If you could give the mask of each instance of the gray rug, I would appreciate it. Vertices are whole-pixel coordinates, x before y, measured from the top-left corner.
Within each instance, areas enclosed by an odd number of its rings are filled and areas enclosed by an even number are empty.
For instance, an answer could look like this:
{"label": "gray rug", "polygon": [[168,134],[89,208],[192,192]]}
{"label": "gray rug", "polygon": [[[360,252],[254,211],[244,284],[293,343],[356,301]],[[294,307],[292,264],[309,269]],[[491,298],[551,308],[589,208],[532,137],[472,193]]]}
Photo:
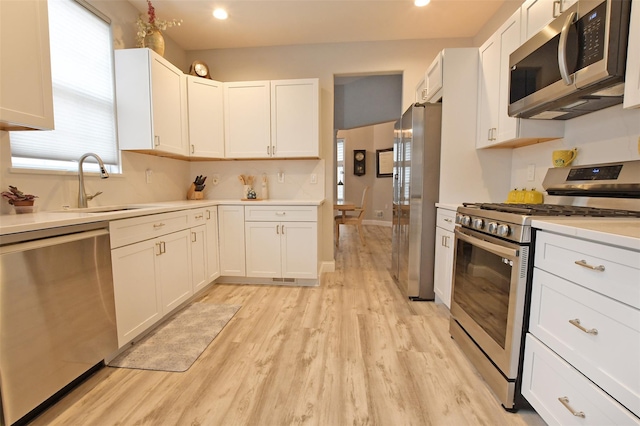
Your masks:
{"label": "gray rug", "polygon": [[171,318],[137,343],[119,355],[110,362],[108,366],[125,368],[179,372],[186,371],[195,361],[235,314],[240,309],[240,305],[217,305],[208,303],[196,302],[177,313]]}

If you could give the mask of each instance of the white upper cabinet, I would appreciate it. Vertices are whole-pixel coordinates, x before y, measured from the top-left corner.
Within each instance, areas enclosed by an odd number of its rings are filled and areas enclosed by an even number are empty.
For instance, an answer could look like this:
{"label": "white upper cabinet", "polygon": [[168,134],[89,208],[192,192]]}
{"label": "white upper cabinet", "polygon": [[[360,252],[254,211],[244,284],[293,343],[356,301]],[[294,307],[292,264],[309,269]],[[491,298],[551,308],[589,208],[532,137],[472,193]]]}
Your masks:
{"label": "white upper cabinet", "polygon": [[195,76],[187,76],[188,126],[189,142],[189,151],[190,157],[205,158],[224,158],[224,126],[223,83]]}
{"label": "white upper cabinet", "polygon": [[2,57],[0,61],[0,130],[50,130],[54,128],[54,120],[47,6],[46,0],[35,1],[0,1],[0,50]]}
{"label": "white upper cabinet", "polygon": [[179,157],[188,156],[186,77],[181,71],[166,60],[149,49],[121,49],[115,51],[115,67],[119,145],[121,150],[132,150],[150,153],[172,154]]}
{"label": "white upper cabinet", "polygon": [[437,102],[442,98],[444,54],[441,50],[431,64],[427,69],[425,78],[426,82],[426,101],[433,103]]}
{"label": "white upper cabinet", "polygon": [[298,158],[319,156],[319,90],[318,79],[299,79],[295,80],[262,81],[225,83],[224,99],[225,113],[225,149],[227,158]]}
{"label": "white upper cabinet", "polygon": [[509,68],[509,55],[520,46],[521,24],[521,9],[519,9],[480,47],[480,54],[478,95],[478,118],[476,148],[499,147],[516,147],[564,137],[564,121],[519,119],[508,115],[510,69]]}
{"label": "white upper cabinet", "polygon": [[540,31],[552,20],[558,16],[578,0],[525,0],[521,8],[522,14],[522,42],[524,42]]}
{"label": "white upper cabinet", "polygon": [[319,157],[319,88],[318,79],[298,79],[294,80],[280,80],[271,82],[271,143],[272,149],[271,156],[277,158]]}
{"label": "white upper cabinet", "polygon": [[636,0],[632,2],[629,36],[625,81],[624,108],[636,108],[640,107],[640,20],[640,1]]}
{"label": "white upper cabinet", "polygon": [[421,103],[426,101],[427,93],[426,80],[426,76],[425,74],[425,78],[421,79],[419,83],[417,85],[415,91],[415,102]]}
{"label": "white upper cabinet", "polygon": [[261,158],[270,157],[271,153],[270,130],[270,81],[254,81],[252,82],[233,82],[224,84],[225,153],[228,158]]}

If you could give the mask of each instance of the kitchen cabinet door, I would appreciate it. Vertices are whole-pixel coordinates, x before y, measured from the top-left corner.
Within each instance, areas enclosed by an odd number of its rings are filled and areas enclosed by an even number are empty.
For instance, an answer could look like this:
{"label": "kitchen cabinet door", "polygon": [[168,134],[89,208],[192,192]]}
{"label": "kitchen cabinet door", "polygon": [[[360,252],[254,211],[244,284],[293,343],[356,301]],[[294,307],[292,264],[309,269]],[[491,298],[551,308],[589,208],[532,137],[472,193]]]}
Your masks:
{"label": "kitchen cabinet door", "polygon": [[452,285],[452,274],[454,251],[454,233],[440,227],[436,227],[435,244],[435,258],[434,281],[434,290],[439,299],[450,309]]}
{"label": "kitchen cabinet door", "polygon": [[476,143],[476,147],[481,148],[490,145],[495,141],[498,123],[498,115],[500,71],[500,42],[499,33],[495,33],[492,37],[485,42],[480,48],[479,76],[478,93],[478,126]]}
{"label": "kitchen cabinet door", "polygon": [[236,205],[228,205],[224,206],[218,206],[218,224],[219,246],[220,275],[224,276],[245,276],[245,236],[244,207]]}
{"label": "kitchen cabinet door", "polygon": [[269,158],[272,154],[271,140],[270,91],[270,81],[254,81],[252,82],[240,82],[224,83],[225,155],[229,158]]}
{"label": "kitchen cabinet door", "polygon": [[280,228],[281,246],[282,278],[316,279],[318,275],[317,232],[317,223],[313,222],[282,222]]}
{"label": "kitchen cabinet door", "polygon": [[204,224],[190,229],[191,241],[190,249],[191,253],[191,264],[192,284],[193,292],[198,291],[209,283],[207,267],[208,265],[207,240],[207,226]]}
{"label": "kitchen cabinet door", "polygon": [[319,79],[297,79],[295,80],[283,80],[271,81],[271,156],[275,158],[286,158],[319,157]]}
{"label": "kitchen cabinet door", "polygon": [[186,78],[182,72],[165,59],[149,49],[119,49],[115,51],[116,96],[119,144],[120,149],[154,153],[159,152],[170,154],[180,157],[188,156]]}
{"label": "kitchen cabinet door", "polygon": [[640,46],[640,1],[636,0],[631,3],[631,14],[627,58],[625,84],[624,101],[624,108],[636,108],[640,107],[640,49],[637,47]]}
{"label": "kitchen cabinet door", "polygon": [[277,222],[245,222],[246,254],[246,269],[248,277],[278,278],[282,276],[281,257],[281,230],[282,224]]}
{"label": "kitchen cabinet door", "polygon": [[159,272],[156,263],[156,258],[159,254],[159,247],[154,239],[124,246],[111,251],[117,326],[118,347],[122,347],[158,321],[162,316],[162,302],[160,292],[156,284]]}
{"label": "kitchen cabinet door", "polygon": [[417,85],[415,91],[415,102],[422,103],[426,101],[427,95],[426,79],[426,75],[425,74],[425,78],[421,79]]}
{"label": "kitchen cabinet door", "polygon": [[441,51],[427,69],[426,74],[426,89],[427,87],[426,101],[434,103],[438,101],[442,98],[443,77],[444,57],[444,52]]}
{"label": "kitchen cabinet door", "polygon": [[168,313],[185,301],[193,294],[193,290],[191,278],[190,239],[190,230],[183,230],[181,231],[159,237],[156,241],[160,244],[160,254],[156,260],[158,264],[158,286],[160,290],[163,308],[163,315]]}
{"label": "kitchen cabinet door", "polygon": [[207,268],[208,277],[206,282],[209,283],[216,279],[220,276],[219,252],[218,245],[218,216],[216,207],[212,207],[205,209],[206,231],[207,231],[206,238]]}
{"label": "kitchen cabinet door", "polygon": [[187,82],[188,122],[189,146],[189,153],[191,158],[224,158],[224,118],[223,95],[223,83],[195,76],[186,76]]}
{"label": "kitchen cabinet door", "polygon": [[0,51],[2,55],[0,62],[0,130],[50,130],[54,128],[54,119],[47,1],[43,0],[33,1],[0,1]]}
{"label": "kitchen cabinet door", "polygon": [[554,7],[557,12],[558,6],[554,5],[554,0],[526,0],[521,7],[522,15],[522,19],[521,38],[523,43],[536,34],[550,22],[554,17]]}

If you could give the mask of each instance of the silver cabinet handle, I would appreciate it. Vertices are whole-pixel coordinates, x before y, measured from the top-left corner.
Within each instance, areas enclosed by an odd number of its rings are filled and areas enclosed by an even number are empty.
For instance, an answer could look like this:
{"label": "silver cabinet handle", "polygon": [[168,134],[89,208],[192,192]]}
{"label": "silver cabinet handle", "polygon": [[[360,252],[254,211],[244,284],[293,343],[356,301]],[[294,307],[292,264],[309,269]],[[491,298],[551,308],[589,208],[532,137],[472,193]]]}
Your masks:
{"label": "silver cabinet handle", "polygon": [[270,146],[267,146],[267,155],[270,156]]}
{"label": "silver cabinet handle", "polygon": [[282,216],[286,215],[286,212],[282,211],[284,212],[276,212],[275,214],[278,216]]}
{"label": "silver cabinet handle", "polygon": [[586,417],[585,413],[581,411],[576,411],[569,405],[569,401],[568,397],[564,396],[565,397],[559,397],[558,399],[567,410],[571,412],[572,415],[577,417],[584,418]]}
{"label": "silver cabinet handle", "polygon": [[558,61],[559,69],[561,76],[563,80],[567,86],[573,84],[573,77],[569,74],[567,60],[567,41],[570,28],[574,21],[576,17],[576,11],[570,13],[566,19],[560,34],[560,38],[558,48]]}
{"label": "silver cabinet handle", "polygon": [[581,325],[580,320],[578,319],[573,319],[568,322],[582,331],[588,334],[595,335],[599,334],[598,333],[597,329],[594,328],[588,329]]}
{"label": "silver cabinet handle", "polygon": [[162,251],[161,244],[162,243],[158,242],[154,245],[156,245],[157,250],[155,254],[157,255],[155,256],[158,256],[162,254]]}
{"label": "silver cabinet handle", "polygon": [[211,219],[211,214],[210,210],[206,210],[207,215],[206,219],[208,220]]}
{"label": "silver cabinet handle", "polygon": [[191,154],[194,154],[195,150],[195,148],[194,144],[191,144]]}
{"label": "silver cabinet handle", "polygon": [[196,232],[191,232],[192,237],[191,240],[192,242],[196,242],[197,240],[197,236]]}
{"label": "silver cabinet handle", "polygon": [[281,225],[277,225],[276,228],[276,233],[279,234],[280,234],[279,230],[279,226]]}
{"label": "silver cabinet handle", "polygon": [[154,137],[154,144],[155,146],[159,146],[160,144],[160,136],[156,135]]}
{"label": "silver cabinet handle", "polygon": [[203,219],[204,217],[204,215],[203,214],[199,214],[195,216],[194,219]]}
{"label": "silver cabinet handle", "polygon": [[449,218],[445,218],[444,221],[450,223],[454,222],[453,221],[453,220]]}
{"label": "silver cabinet handle", "polygon": [[602,265],[595,266],[588,264],[586,260],[580,260],[573,262],[577,265],[593,270],[601,272],[605,272],[605,267]]}
{"label": "silver cabinet handle", "polygon": [[283,235],[285,234],[284,229],[285,231],[285,225],[283,225],[285,224],[281,225],[281,234]]}
{"label": "silver cabinet handle", "polygon": [[154,224],[153,227],[157,229],[160,228],[164,227],[166,225],[163,223],[157,223],[159,224]]}
{"label": "silver cabinet handle", "polygon": [[555,0],[553,3],[552,8],[553,6],[552,14],[553,18],[557,18],[560,14],[562,12],[562,8],[561,1],[559,0]]}

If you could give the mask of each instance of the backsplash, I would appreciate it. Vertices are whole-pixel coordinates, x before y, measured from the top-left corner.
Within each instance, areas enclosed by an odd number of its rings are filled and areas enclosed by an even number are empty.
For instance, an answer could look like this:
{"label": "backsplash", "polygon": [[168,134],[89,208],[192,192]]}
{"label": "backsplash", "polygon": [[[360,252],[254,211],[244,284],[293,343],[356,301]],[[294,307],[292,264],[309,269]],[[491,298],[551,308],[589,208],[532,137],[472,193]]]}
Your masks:
{"label": "backsplash", "polygon": [[[638,150],[638,139],[640,135],[640,109],[628,110],[624,109],[619,105],[566,121],[565,128],[565,138],[514,149],[512,155],[512,163],[511,184],[512,188],[535,188],[543,192],[542,182],[548,168],[552,167],[552,154],[554,150],[578,148],[578,154],[571,166],[640,159],[640,154]],[[528,166],[535,165],[535,177],[532,182],[527,179]],[[554,197],[546,196],[545,192],[545,201],[553,202]]]}

